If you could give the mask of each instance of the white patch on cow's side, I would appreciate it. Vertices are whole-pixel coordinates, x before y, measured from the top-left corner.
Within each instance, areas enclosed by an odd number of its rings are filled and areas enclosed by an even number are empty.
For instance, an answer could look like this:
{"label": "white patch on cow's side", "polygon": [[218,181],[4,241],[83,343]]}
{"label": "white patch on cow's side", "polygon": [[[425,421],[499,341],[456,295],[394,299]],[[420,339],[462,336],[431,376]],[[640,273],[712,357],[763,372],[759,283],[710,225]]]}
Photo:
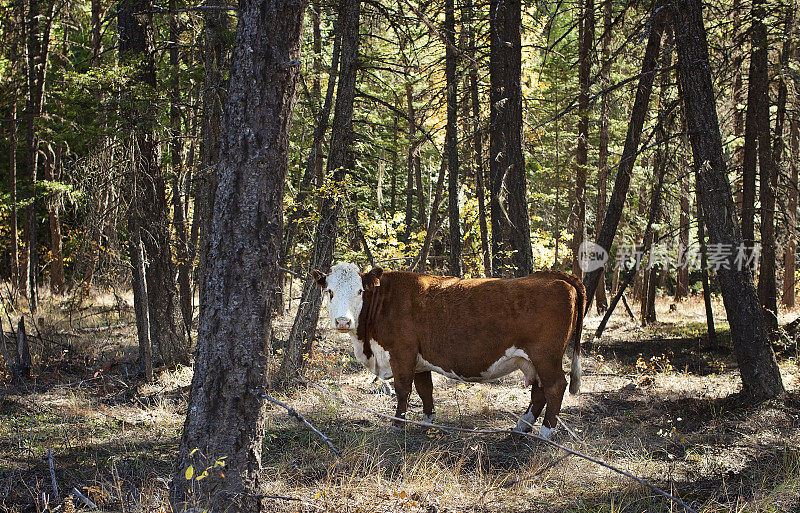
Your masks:
{"label": "white patch on cow's side", "polygon": [[550,428],[542,424],[540,431],[540,436],[546,439],[549,439],[555,430],[554,428]]}
{"label": "white patch on cow's side", "polygon": [[390,364],[390,354],[374,340],[370,340],[370,347],[373,354],[368,359],[364,352],[364,347],[362,342],[356,337],[355,333],[351,333],[351,337],[355,358],[372,373],[381,378],[387,380],[392,378],[393,374]]}
{"label": "white patch on cow's side", "polygon": [[514,346],[511,346],[500,359],[494,362],[484,371],[478,376],[461,376],[452,371],[447,371],[442,368],[431,363],[424,359],[421,354],[417,354],[417,360],[415,372],[433,371],[443,375],[452,379],[469,382],[488,382],[511,373],[517,370],[521,370],[525,376],[528,385],[538,380],[538,376],[534,367],[525,351]]}
{"label": "white patch on cow's side", "polygon": [[421,372],[432,371],[450,378],[455,379],[461,381],[473,381],[469,378],[462,377],[453,372],[446,371],[442,368],[432,364],[423,358],[421,354],[418,354],[417,357],[417,364],[416,362],[415,372]]}
{"label": "white patch on cow's side", "polygon": [[483,380],[488,381],[501,377],[517,370],[521,370],[525,376],[527,385],[532,384],[534,380],[538,380],[537,373],[529,357],[525,351],[515,346],[511,346],[500,359],[493,363],[486,371],[482,372],[481,376]]}

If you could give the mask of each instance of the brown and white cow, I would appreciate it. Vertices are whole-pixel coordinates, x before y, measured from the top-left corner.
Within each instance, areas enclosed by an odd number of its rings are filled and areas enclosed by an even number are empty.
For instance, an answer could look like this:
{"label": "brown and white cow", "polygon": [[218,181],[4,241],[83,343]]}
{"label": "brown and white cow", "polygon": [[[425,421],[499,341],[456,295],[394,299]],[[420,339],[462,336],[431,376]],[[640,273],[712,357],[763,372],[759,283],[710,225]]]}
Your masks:
{"label": "brown and white cow", "polygon": [[562,367],[562,359],[570,339],[574,341],[569,392],[578,393],[581,377],[580,354],[581,334],[586,295],[582,281],[571,275],[554,271],[540,271],[525,277],[509,279],[463,279],[384,270],[378,267],[362,274],[354,263],[335,264],[327,275],[315,270],[313,276],[327,298],[327,307],[334,329],[351,334],[355,357],[372,372],[383,379],[393,378],[397,399],[396,416],[404,418],[413,383],[422,400],[425,419],[430,420],[434,414],[431,371],[462,381],[484,382],[521,369],[532,388],[530,405],[517,426],[517,430],[530,431],[530,426],[547,406],[541,430],[542,436],[549,436],[555,427],[567,384]]}

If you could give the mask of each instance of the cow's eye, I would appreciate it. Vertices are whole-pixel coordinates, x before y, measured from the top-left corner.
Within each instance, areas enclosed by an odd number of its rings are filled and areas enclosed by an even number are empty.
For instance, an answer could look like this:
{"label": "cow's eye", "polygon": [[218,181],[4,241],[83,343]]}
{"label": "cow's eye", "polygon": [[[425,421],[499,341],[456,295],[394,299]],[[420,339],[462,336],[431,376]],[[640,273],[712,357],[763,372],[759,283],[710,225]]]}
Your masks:
{"label": "cow's eye", "polygon": [[328,290],[330,299],[333,299],[333,296],[334,294],[332,290]]}
{"label": "cow's eye", "polygon": [[359,296],[362,295],[363,289],[359,289],[357,293]]}

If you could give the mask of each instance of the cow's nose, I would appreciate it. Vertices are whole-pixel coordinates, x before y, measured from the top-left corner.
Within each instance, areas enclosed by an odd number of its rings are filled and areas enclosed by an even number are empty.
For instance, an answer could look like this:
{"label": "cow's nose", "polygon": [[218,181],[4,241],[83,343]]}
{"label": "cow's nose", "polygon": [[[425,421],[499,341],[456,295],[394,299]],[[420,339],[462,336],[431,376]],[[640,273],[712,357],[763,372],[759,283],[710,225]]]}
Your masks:
{"label": "cow's nose", "polygon": [[335,320],[336,328],[345,329],[350,328],[351,326],[351,321],[352,320],[347,317],[337,317]]}

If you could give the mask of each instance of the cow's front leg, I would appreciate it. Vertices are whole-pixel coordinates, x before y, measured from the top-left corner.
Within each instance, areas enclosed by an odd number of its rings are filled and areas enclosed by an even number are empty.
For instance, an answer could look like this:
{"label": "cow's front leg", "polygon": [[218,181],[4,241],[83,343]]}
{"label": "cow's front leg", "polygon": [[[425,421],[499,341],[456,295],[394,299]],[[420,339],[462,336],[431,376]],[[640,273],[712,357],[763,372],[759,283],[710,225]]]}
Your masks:
{"label": "cow's front leg", "polygon": [[[394,378],[394,385],[397,401],[397,407],[395,417],[405,419],[406,412],[408,407],[408,401],[412,388],[412,384],[414,380],[414,360],[403,354],[396,355],[391,353],[390,358],[390,364]],[[399,428],[404,427],[405,423],[398,420],[393,420],[393,426]]]}
{"label": "cow's front leg", "polygon": [[423,408],[424,420],[427,422],[432,422],[434,414],[433,403],[433,388],[431,371],[417,372],[414,377],[414,386],[423,403]]}

